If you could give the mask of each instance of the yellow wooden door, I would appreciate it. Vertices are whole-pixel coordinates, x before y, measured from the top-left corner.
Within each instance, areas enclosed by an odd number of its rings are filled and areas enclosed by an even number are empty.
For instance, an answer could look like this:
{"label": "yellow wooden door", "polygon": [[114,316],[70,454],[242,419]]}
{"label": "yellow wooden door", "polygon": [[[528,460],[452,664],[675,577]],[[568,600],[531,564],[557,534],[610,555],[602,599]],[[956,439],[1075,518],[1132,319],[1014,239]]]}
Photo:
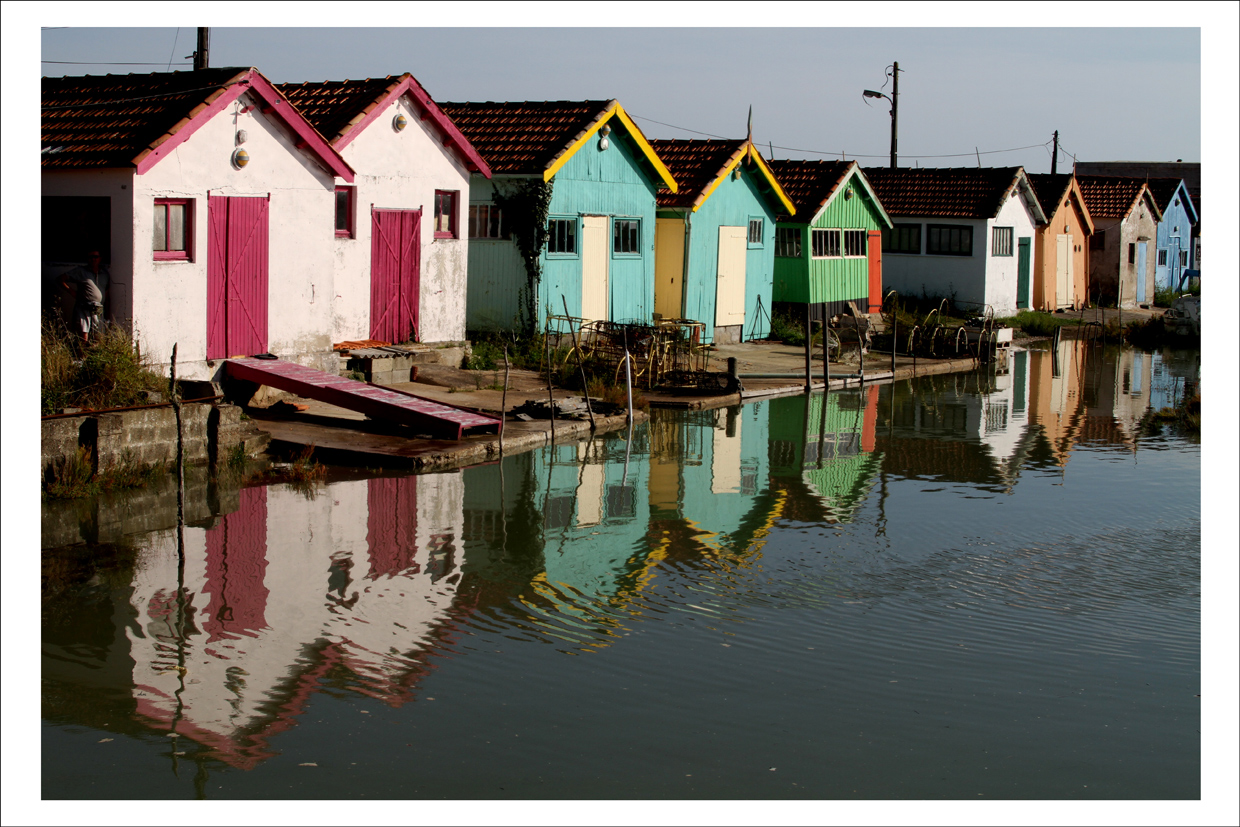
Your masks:
{"label": "yellow wooden door", "polygon": [[747,237],[747,227],[719,227],[719,237],[715,326],[743,325],[745,320],[745,280]]}
{"label": "yellow wooden door", "polygon": [[681,218],[669,219],[656,219],[655,258],[655,313],[665,319],[682,318],[683,299],[684,246],[685,224]]}
{"label": "yellow wooden door", "polygon": [[581,314],[584,319],[607,321],[609,317],[608,267],[609,263],[609,218],[605,216],[583,216],[582,221],[582,265]]}

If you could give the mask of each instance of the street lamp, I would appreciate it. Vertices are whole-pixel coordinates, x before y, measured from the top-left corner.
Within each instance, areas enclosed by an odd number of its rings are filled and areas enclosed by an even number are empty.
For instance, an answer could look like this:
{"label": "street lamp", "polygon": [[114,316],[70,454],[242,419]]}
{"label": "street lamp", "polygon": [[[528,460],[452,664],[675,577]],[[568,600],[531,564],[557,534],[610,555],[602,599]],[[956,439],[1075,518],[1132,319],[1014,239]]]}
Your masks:
{"label": "street lamp", "polygon": [[897,125],[898,103],[898,75],[899,71],[898,62],[894,62],[890,68],[890,73],[893,80],[893,91],[891,96],[869,89],[863,91],[863,98],[879,98],[888,100],[891,105],[891,132],[890,165],[891,169],[897,169]]}

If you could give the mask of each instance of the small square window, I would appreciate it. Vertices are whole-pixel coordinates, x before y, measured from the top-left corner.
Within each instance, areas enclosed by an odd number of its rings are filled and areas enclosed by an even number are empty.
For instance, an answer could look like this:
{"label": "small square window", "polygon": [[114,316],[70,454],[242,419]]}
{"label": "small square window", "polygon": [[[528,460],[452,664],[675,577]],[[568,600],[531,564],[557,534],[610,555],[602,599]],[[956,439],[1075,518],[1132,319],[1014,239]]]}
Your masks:
{"label": "small square window", "polygon": [[576,240],[577,228],[577,218],[551,218],[548,223],[548,234],[547,249],[549,255],[572,256],[577,256]]}
{"label": "small square window", "polygon": [[750,218],[748,221],[748,247],[761,247],[763,244],[764,226],[764,222],[762,218]]}
{"label": "small square window", "polygon": [[457,219],[457,204],[459,192],[436,190],[435,194],[434,233],[434,238],[458,238]]}
{"label": "small square window", "polygon": [[777,227],[776,234],[776,248],[775,253],[776,257],[795,258],[800,258],[802,254],[802,230],[798,228],[782,227]]}
{"label": "small square window", "polygon": [[1013,255],[1013,242],[1014,228],[1010,227],[994,227],[992,231],[992,256],[1000,256],[1009,257]]}
{"label": "small square window", "polygon": [[640,219],[622,219],[618,218],[613,220],[613,253],[621,255],[641,255],[640,238]]}
{"label": "small square window", "polygon": [[502,212],[500,207],[492,204],[471,204],[469,208],[469,238],[483,238],[496,239],[503,238],[502,231]]}
{"label": "small square window", "polygon": [[816,258],[831,257],[839,257],[841,253],[841,231],[837,229],[814,229],[812,236],[812,257]]}
{"label": "small square window", "polygon": [[154,200],[153,221],[153,255],[155,260],[192,260],[192,240],[193,236],[192,213],[193,199],[167,199],[159,198]]}
{"label": "small square window", "polygon": [[848,229],[843,231],[844,252],[844,256],[849,257],[865,257],[867,254],[867,230]]}
{"label": "small square window", "polygon": [[335,190],[335,235],[339,238],[355,238],[355,186],[337,186]]}
{"label": "small square window", "polygon": [[1166,266],[1168,259],[1168,251],[1165,249],[1160,249],[1158,251],[1158,255],[1157,266]]}

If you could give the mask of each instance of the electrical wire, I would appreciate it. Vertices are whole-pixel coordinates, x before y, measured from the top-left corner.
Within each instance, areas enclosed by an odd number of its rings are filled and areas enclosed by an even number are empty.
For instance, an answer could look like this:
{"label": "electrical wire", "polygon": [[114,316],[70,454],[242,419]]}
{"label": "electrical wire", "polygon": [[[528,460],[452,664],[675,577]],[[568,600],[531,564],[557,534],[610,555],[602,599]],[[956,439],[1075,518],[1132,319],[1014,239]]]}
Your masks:
{"label": "electrical wire", "polygon": [[179,38],[180,27],[178,27],[174,36],[174,41],[171,52],[169,60],[166,67],[170,70],[173,58],[174,58],[176,49],[176,45]]}

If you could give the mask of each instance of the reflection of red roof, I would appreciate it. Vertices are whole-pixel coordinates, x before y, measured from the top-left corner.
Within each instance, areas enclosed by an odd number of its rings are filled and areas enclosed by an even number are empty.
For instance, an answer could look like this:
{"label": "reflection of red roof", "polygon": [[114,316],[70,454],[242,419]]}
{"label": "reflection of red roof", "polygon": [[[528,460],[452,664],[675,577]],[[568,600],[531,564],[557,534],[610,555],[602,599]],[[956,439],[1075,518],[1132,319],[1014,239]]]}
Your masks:
{"label": "reflection of red roof", "polygon": [[831,161],[780,160],[770,162],[770,166],[796,208],[798,221],[810,221],[844,180],[849,169],[853,166],[852,162]]}
{"label": "reflection of red roof", "polygon": [[669,207],[689,206],[715,179],[719,177],[737,154],[743,152],[747,143],[745,139],[731,140],[652,140],[651,144],[677,181],[680,190],[675,194],[663,189],[658,193],[658,205]]}
{"label": "reflection of red roof", "polygon": [[1021,171],[1021,167],[991,168],[895,168],[865,168],[864,172],[887,213],[892,216],[922,216],[967,219],[993,219],[1018,182]]}
{"label": "reflection of red roof", "polygon": [[42,167],[48,169],[135,168],[140,175],[190,136],[203,123],[246,91],[253,91],[265,104],[264,111],[289,128],[314,156],[335,174],[352,181],[353,171],[300,114],[254,68],[234,67],[185,72],[46,78],[42,79]]}
{"label": "reflection of red roof", "polygon": [[1096,219],[1124,219],[1136,205],[1147,189],[1144,181],[1140,179],[1108,176],[1078,176],[1077,179],[1090,214]]}
{"label": "reflection of red roof", "polygon": [[496,173],[541,173],[615,102],[613,101],[550,101],[546,102],[487,102],[441,103],[440,106]]}
{"label": "reflection of red roof", "polygon": [[443,135],[445,141],[456,149],[470,169],[481,172],[489,177],[490,169],[466,138],[410,73],[399,76],[360,80],[327,81],[314,83],[282,84],[276,86],[337,149],[342,149],[375,119],[385,107],[402,95],[408,95],[416,104],[423,118],[433,121]]}

